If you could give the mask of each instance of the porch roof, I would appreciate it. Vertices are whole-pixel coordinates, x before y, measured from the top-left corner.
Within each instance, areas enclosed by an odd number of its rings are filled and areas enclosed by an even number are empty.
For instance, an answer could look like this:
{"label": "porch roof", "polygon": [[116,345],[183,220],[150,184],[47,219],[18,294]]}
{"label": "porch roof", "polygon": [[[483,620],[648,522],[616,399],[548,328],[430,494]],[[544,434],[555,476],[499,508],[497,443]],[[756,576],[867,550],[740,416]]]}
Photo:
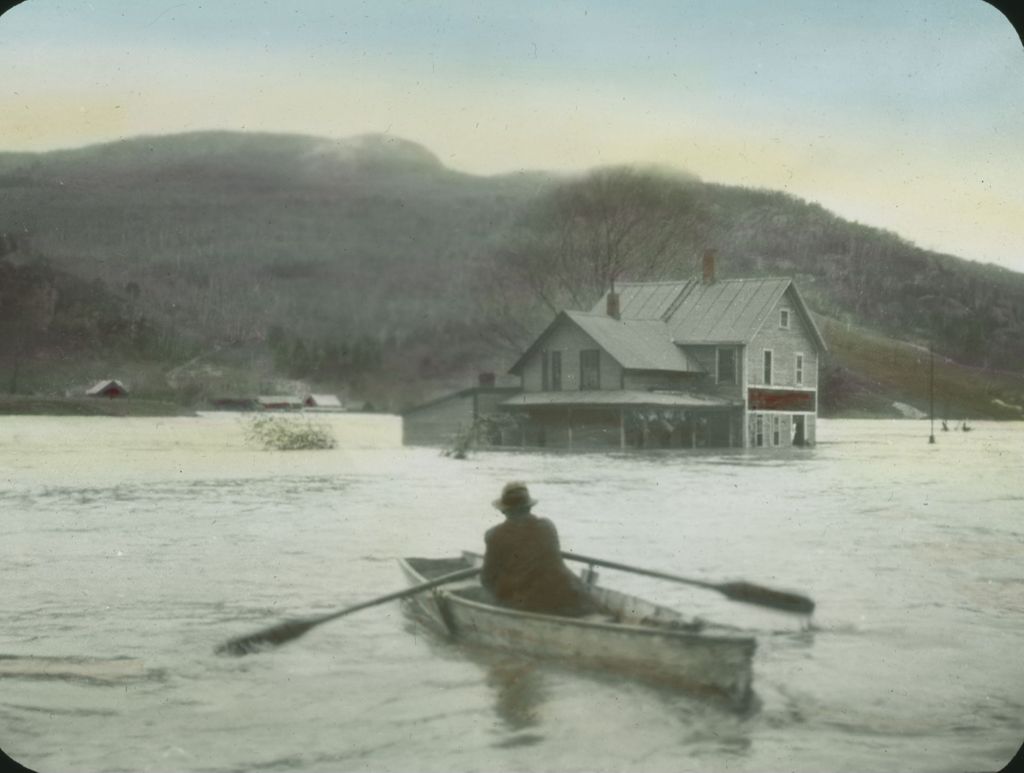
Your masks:
{"label": "porch roof", "polygon": [[687,408],[725,408],[742,406],[742,401],[684,392],[629,390],[583,390],[577,391],[540,392],[521,393],[503,402],[502,406],[509,408],[526,407],[563,406],[653,406]]}

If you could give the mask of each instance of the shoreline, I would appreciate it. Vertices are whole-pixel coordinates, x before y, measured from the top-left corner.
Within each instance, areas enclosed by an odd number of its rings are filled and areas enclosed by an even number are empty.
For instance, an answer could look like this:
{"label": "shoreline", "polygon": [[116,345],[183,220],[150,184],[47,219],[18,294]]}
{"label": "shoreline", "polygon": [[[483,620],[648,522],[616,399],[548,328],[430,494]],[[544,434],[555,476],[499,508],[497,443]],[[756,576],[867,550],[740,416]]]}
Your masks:
{"label": "shoreline", "polygon": [[[136,417],[196,417],[204,413],[244,413],[280,415],[309,413],[298,411],[241,411],[199,407],[195,408],[185,406],[169,401],[134,398],[118,398],[114,399],[97,397],[63,398],[41,397],[18,395],[0,395],[0,415]],[[819,418],[829,420],[894,420],[910,422],[928,422],[930,417],[899,417],[888,413],[859,410],[847,410],[826,414],[820,414]],[[956,423],[963,421],[993,421],[1012,423],[1023,417],[959,416],[945,421]],[[345,411],[317,411],[317,415],[362,413]],[[942,422],[937,416],[935,422]]]}
{"label": "shoreline", "polygon": [[196,410],[169,401],[129,398],[119,398],[115,399],[100,397],[61,398],[9,395],[0,396],[0,415],[85,416],[130,417],[197,416]]}

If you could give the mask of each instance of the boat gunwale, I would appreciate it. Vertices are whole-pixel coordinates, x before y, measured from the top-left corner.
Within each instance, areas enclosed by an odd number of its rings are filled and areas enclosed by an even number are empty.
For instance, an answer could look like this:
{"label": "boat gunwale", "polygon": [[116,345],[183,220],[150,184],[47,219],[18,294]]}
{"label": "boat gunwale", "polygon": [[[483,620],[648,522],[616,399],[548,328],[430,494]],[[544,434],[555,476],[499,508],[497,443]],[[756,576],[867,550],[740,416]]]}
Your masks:
{"label": "boat gunwale", "polygon": [[[568,624],[579,628],[655,636],[662,636],[680,640],[705,642],[711,644],[748,644],[756,649],[757,643],[756,637],[751,635],[708,634],[664,628],[623,623],[609,623],[549,614],[535,613],[472,600],[458,596],[455,591],[435,587],[432,591],[437,595],[443,595],[449,603],[456,603],[490,614],[560,625]],[[405,557],[399,561],[424,582],[429,580],[409,564]],[[631,598],[651,603],[631,594],[622,594]]]}

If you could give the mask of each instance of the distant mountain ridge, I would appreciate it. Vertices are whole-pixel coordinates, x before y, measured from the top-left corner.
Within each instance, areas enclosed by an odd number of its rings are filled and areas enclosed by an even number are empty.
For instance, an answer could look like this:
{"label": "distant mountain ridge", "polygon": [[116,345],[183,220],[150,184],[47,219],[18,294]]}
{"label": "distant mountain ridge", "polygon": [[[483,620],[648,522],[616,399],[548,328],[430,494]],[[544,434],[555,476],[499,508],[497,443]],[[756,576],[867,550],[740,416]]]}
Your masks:
{"label": "distant mountain ridge", "polygon": [[[35,154],[0,152],[0,232],[19,242],[5,259],[22,263],[45,260],[52,269],[103,289],[107,311],[119,297],[116,318],[145,318],[166,344],[152,357],[173,359],[176,340],[181,355],[246,348],[250,362],[274,362],[272,370],[357,390],[397,383],[387,399],[394,406],[469,378],[475,370],[498,369],[512,356],[476,336],[487,302],[479,296],[479,271],[496,254],[522,208],[566,177],[540,171],[483,177],[448,169],[428,148],[381,133],[338,140],[303,135],[198,132],[178,135],[135,138],[83,148]],[[691,190],[701,212],[701,230],[679,246],[672,279],[692,275],[701,250],[715,246],[721,276],[795,276],[812,309],[826,317],[918,343],[933,341],[941,354],[974,366],[1016,371],[1024,367],[1024,275],[920,249],[890,233],[843,220],[821,207],[780,193],[703,182],[684,172],[668,172]],[[77,290],[77,310],[68,324],[87,326],[89,315]],[[57,345],[51,335],[40,356]]]}

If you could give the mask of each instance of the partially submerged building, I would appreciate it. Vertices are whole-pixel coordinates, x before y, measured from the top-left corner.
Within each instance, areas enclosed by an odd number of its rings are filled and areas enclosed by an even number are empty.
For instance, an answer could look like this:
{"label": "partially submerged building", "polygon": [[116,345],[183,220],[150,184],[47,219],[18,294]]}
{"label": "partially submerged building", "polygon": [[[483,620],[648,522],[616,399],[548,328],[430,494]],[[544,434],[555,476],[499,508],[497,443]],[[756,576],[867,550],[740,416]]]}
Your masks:
{"label": "partially submerged building", "polygon": [[[818,368],[827,346],[794,282],[789,278],[716,279],[713,254],[705,254],[702,278],[682,281],[625,283],[606,293],[589,312],[561,311],[509,370],[520,379],[522,390],[493,406],[513,420],[518,431],[501,433],[500,444],[563,449],[754,448],[809,445],[815,443],[818,406]],[[470,415],[463,404],[474,392],[465,390],[405,414],[428,408],[462,413],[464,423]]]}
{"label": "partially submerged building", "polygon": [[[481,374],[477,386],[461,390],[432,400],[403,412],[402,417],[403,444],[408,445],[450,445],[485,418],[505,413],[502,405],[506,400],[520,391],[518,386],[497,386],[493,374]],[[517,442],[519,438],[503,438],[500,430],[494,437],[484,438],[494,445]]]}

